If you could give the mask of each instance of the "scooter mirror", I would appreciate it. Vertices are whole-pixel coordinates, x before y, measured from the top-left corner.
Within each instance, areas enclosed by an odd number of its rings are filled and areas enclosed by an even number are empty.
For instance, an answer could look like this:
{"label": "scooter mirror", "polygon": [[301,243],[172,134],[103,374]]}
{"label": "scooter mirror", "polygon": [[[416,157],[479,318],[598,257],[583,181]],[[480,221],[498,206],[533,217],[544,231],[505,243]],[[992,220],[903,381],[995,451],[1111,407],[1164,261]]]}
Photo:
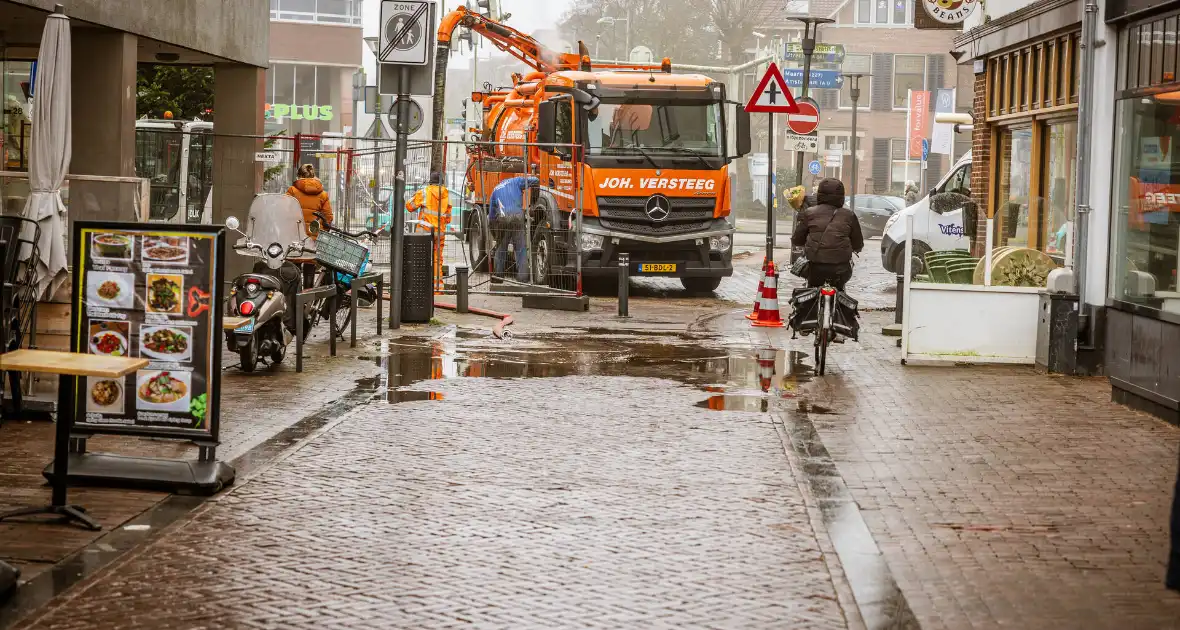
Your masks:
{"label": "scooter mirror", "polygon": [[313,236],[316,236],[320,230],[320,226],[319,221],[313,221],[309,223],[308,228],[309,233]]}
{"label": "scooter mirror", "polygon": [[228,229],[236,231],[240,228],[240,223],[237,218],[233,216],[229,216],[226,220],[225,224]]}

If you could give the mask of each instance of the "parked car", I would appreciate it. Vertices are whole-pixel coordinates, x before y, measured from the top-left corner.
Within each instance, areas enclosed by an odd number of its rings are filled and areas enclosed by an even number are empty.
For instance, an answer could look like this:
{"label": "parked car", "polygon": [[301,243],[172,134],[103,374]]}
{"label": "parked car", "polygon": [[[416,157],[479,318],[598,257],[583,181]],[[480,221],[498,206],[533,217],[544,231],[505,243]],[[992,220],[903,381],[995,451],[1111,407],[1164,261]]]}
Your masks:
{"label": "parked car", "polygon": [[[886,223],[896,213],[904,209],[906,204],[902,197],[871,194],[858,194],[855,199],[856,207],[852,209],[858,217],[862,228],[862,233],[865,238],[878,237],[883,235]],[[851,198],[846,198],[845,204],[848,208]]]}

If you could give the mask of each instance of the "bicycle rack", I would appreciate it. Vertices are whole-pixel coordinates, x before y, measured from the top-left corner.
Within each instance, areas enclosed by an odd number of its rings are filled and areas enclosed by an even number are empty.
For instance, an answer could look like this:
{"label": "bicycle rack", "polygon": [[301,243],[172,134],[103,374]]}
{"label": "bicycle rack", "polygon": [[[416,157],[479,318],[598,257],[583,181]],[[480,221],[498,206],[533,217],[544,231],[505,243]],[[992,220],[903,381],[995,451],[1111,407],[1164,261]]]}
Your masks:
{"label": "bicycle rack", "polygon": [[[296,348],[296,372],[301,374],[303,363],[304,329],[305,324],[303,315],[305,311],[307,303],[321,299],[328,298],[329,313],[335,313],[338,297],[338,290],[334,283],[302,291],[295,296]],[[336,339],[337,335],[335,317],[327,317],[329,327],[330,351],[330,356],[336,357]]]}

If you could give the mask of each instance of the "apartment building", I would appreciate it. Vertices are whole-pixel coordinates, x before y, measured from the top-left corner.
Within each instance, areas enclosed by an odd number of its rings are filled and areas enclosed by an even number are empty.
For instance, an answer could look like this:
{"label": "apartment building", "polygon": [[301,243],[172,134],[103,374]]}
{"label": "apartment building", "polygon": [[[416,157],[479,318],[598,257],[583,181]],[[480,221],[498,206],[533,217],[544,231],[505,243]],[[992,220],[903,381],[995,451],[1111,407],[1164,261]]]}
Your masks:
{"label": "apartment building", "polygon": [[363,51],[362,0],[270,0],[270,65],[266,77],[266,121],[282,124],[288,134],[352,133],[354,125],[352,94],[352,75],[362,64]]}
{"label": "apartment building", "polygon": [[[860,80],[857,128],[859,165],[856,192],[901,194],[906,180],[921,180],[921,157],[908,154],[906,141],[910,91],[933,91],[939,88],[957,88],[956,111],[971,112],[974,80],[970,68],[958,66],[950,54],[957,31],[916,30],[913,26],[915,6],[914,0],[814,0],[787,4],[798,13],[783,10],[783,3],[767,1],[756,21],[759,33],[768,37],[780,36],[787,42],[798,42],[802,36],[802,25],[791,17],[803,14],[836,20],[819,27],[818,43],[843,46],[844,62],[817,53],[811,66],[832,78],[853,61],[871,67],[871,75]],[[810,90],[810,95],[820,106],[821,116],[819,153],[806,156],[807,161],[820,158],[824,165],[822,176],[837,177],[851,184],[852,126],[852,102],[849,81],[839,88],[830,87]],[[970,137],[957,138],[953,156],[930,155],[926,182],[935,183],[951,166],[954,159],[970,150]],[[780,142],[775,162],[794,166],[796,153],[785,152]],[[789,54],[783,69],[802,69],[802,61]],[[843,159],[830,159],[837,150]],[[791,86],[798,95],[799,87]]]}

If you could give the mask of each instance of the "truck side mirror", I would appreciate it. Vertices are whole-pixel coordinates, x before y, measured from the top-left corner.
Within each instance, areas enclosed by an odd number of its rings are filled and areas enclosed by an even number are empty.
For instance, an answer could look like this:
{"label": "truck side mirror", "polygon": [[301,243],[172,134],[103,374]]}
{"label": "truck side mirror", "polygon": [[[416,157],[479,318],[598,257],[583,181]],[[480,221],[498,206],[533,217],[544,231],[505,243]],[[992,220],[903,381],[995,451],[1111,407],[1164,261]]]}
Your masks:
{"label": "truck side mirror", "polygon": [[[554,144],[556,140],[556,103],[552,101],[544,101],[539,104],[538,109],[538,121],[537,142],[542,145]],[[552,147],[541,146],[540,150],[551,153],[553,149]]]}
{"label": "truck side mirror", "polygon": [[743,157],[749,154],[751,150],[751,119],[750,114],[743,107],[738,106],[736,114],[736,157]]}

